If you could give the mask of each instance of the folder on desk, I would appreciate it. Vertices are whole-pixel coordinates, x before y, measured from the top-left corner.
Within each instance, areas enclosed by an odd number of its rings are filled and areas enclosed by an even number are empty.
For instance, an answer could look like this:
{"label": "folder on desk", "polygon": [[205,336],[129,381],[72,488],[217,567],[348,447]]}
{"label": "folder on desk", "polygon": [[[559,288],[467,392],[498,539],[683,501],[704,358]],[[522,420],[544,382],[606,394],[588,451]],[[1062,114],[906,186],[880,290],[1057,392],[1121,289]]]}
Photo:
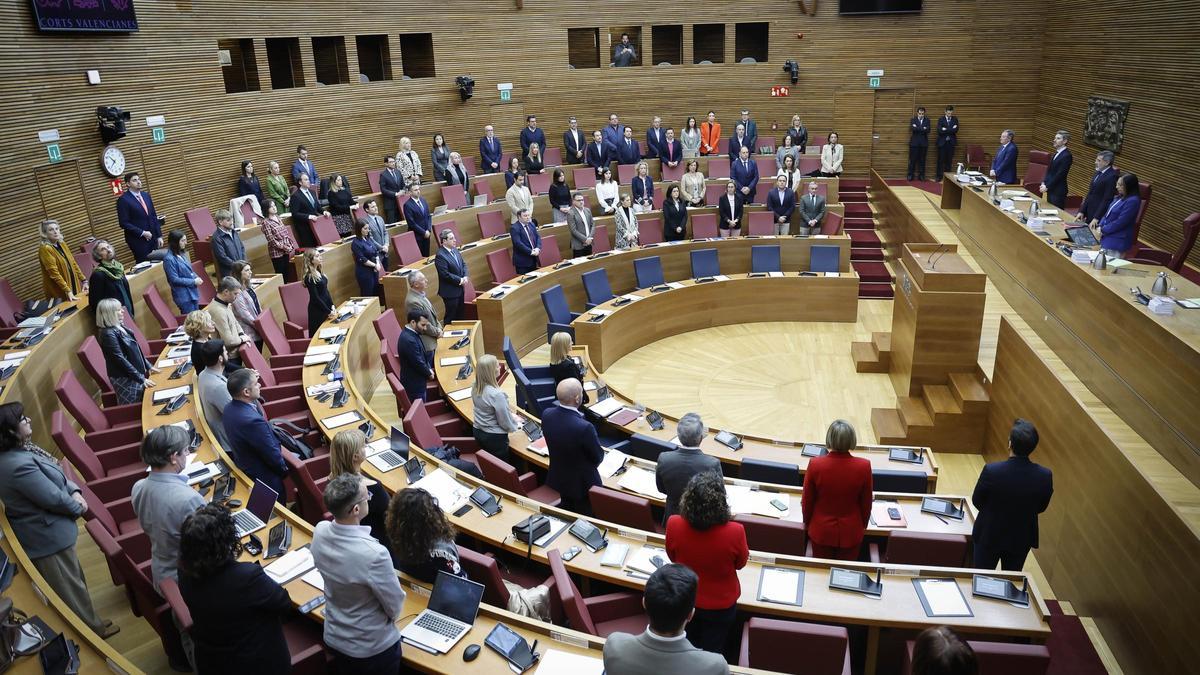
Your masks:
{"label": "folder on desk", "polygon": [[548,455],[548,451],[546,439],[541,437],[526,446],[528,450],[544,457]]}
{"label": "folder on desk", "polygon": [[621,401],[611,397],[598,401],[587,408],[601,418],[607,418],[615,413],[623,407]]}
{"label": "folder on desk", "polygon": [[957,582],[954,578],[913,578],[912,581],[927,617],[972,617],[973,613]]}
{"label": "folder on desk", "polygon": [[644,496],[665,501],[666,495],[658,490],[654,473],[637,466],[627,465],[625,472],[618,483],[619,488]]}
{"label": "folder on desk", "polygon": [[796,606],[802,606],[805,574],[804,570],[771,566],[764,566],[761,570],[757,595],[759,601]]}
{"label": "folder on desk", "polygon": [[641,413],[635,409],[627,407],[623,407],[617,412],[607,418],[609,422],[619,426],[624,426],[637,419]]}
{"label": "folder on desk", "polygon": [[[891,501],[875,500],[872,505],[871,516],[871,520],[876,527],[885,528],[905,528],[909,525],[902,509],[898,501]],[[899,519],[892,519],[888,512],[888,508],[893,508],[899,511],[900,516]]]}

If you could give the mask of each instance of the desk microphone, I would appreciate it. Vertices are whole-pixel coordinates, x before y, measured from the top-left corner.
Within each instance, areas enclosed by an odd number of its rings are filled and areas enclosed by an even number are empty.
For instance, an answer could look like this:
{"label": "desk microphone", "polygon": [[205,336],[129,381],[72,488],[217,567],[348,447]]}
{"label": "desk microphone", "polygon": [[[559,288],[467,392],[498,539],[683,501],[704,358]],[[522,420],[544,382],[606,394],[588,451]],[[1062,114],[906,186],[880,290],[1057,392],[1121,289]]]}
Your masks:
{"label": "desk microphone", "polygon": [[939,246],[930,257],[929,268],[927,268],[935,271],[936,263],[948,250],[947,244],[940,244]]}

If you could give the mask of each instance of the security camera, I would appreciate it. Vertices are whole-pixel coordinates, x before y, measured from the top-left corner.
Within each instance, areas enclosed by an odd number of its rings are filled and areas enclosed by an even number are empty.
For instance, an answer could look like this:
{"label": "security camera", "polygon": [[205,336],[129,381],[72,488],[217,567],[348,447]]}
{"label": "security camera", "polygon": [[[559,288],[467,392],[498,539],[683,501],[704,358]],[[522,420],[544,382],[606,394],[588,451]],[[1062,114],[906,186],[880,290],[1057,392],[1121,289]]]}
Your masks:
{"label": "security camera", "polygon": [[783,70],[789,73],[791,82],[794,85],[798,83],[798,62],[795,60],[787,60],[783,66]]}
{"label": "security camera", "polygon": [[475,84],[474,79],[469,76],[458,76],[455,80],[458,87],[460,96],[463,101],[470,99],[473,95],[473,91]]}

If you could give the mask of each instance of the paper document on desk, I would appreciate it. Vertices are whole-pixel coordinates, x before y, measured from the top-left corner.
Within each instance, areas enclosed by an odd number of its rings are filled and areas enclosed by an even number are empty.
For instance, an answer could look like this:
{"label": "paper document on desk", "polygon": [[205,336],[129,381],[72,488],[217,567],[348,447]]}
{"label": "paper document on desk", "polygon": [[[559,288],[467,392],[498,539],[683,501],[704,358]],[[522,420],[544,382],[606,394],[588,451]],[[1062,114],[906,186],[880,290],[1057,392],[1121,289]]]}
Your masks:
{"label": "paper document on desk", "polygon": [[928,615],[932,617],[945,616],[971,616],[972,612],[956,581],[952,579],[913,579],[914,583],[918,585],[923,594],[928,606]]}
{"label": "paper document on desk", "polygon": [[343,387],[341,380],[319,385],[313,385],[306,388],[307,395],[313,397],[327,392],[332,393],[337,391]]}
{"label": "paper document on desk", "polygon": [[602,659],[594,657],[570,653],[549,648],[541,657],[534,675],[603,675],[605,671]]}
{"label": "paper document on desk", "polygon": [[548,449],[545,437],[544,436],[526,446],[528,450],[544,457],[548,457]]}
{"label": "paper document on desk", "polygon": [[684,288],[684,284],[677,282],[670,282],[666,284],[669,288],[676,289]]}
{"label": "paper document on desk", "polygon": [[[646,545],[631,555],[626,564],[626,567],[633,571],[648,575],[652,574],[660,565],[671,563],[664,548]],[[656,565],[652,560],[656,555],[659,559],[659,565]]]}
{"label": "paper document on desk", "polygon": [[602,316],[607,316],[611,314],[613,310],[609,309],[604,309],[594,308],[586,312],[589,314],[595,316],[595,315]]}
{"label": "paper document on desk", "polygon": [[780,278],[784,276],[784,273],[780,271],[770,271],[772,272],[768,272],[768,276],[771,277],[776,278]]}
{"label": "paper document on desk", "polygon": [[365,446],[367,455],[368,457],[391,449],[391,438],[385,437],[369,443]]}
{"label": "paper document on desk", "polygon": [[313,569],[301,576],[301,580],[323,592],[325,591],[325,584],[322,576],[319,570],[314,567]]}
{"label": "paper document on desk", "polygon": [[169,358],[191,357],[191,345],[183,345],[181,346],[173,347],[167,351],[167,357]]}
{"label": "paper document on desk", "polygon": [[303,361],[303,366],[309,366],[323,364],[331,362],[337,355],[333,353],[326,353],[320,354],[305,355]]}
{"label": "paper document on desk", "polygon": [[469,357],[465,355],[461,356],[440,358],[439,363],[440,366],[454,366],[458,365],[460,366],[467,363],[469,359]]}
{"label": "paper document on desk", "polygon": [[44,326],[47,322],[48,317],[44,316],[28,317],[18,324],[18,328],[40,327]]}
{"label": "paper document on desk", "polygon": [[729,277],[723,274],[719,274],[715,276],[714,275],[713,279],[719,281],[729,281]]}
{"label": "paper document on desk", "polygon": [[762,568],[758,599],[764,601],[795,605],[802,589],[804,575],[803,571],[794,569],[767,566]]}
{"label": "paper document on desk", "polygon": [[467,387],[448,393],[447,396],[452,400],[457,402],[472,397],[472,387]]}
{"label": "paper document on desk", "polygon": [[641,467],[633,466],[628,466],[618,483],[618,487],[648,497],[665,500],[666,495],[658,490],[654,473]]}
{"label": "paper document on desk", "polygon": [[463,337],[468,335],[470,331],[463,329],[456,329],[452,330],[444,330],[441,337]]}
{"label": "paper document on desk", "polygon": [[152,399],[152,403],[163,403],[176,397],[181,394],[186,394],[191,392],[191,385],[183,385],[176,387],[158,390],[155,390]]}
{"label": "paper document on desk", "polygon": [[611,397],[588,406],[588,409],[600,417],[605,418],[613,414],[623,407],[623,403],[615,397]]}
{"label": "paper document on desk", "polygon": [[423,489],[436,499],[438,504],[442,510],[448,513],[453,512],[471,494],[472,490],[458,482],[441,468],[437,468],[408,487]]}
{"label": "paper document on desk", "polygon": [[311,551],[307,546],[287,553],[277,560],[263,568],[269,577],[281,585],[315,568],[315,565]]}
{"label": "paper document on desk", "polygon": [[327,344],[323,345],[309,346],[305,353],[306,357],[313,355],[335,354],[341,349],[341,344]]}
{"label": "paper document on desk", "polygon": [[619,296],[620,298],[628,300],[632,302],[637,301],[643,298],[643,296],[632,293]]}
{"label": "paper document on desk", "polygon": [[3,360],[8,360],[23,359],[28,356],[31,352],[31,350],[24,350],[22,351],[10,352],[6,354],[3,358]]}
{"label": "paper document on desk", "polygon": [[187,335],[183,333],[174,333],[165,337],[165,343],[173,345],[186,344],[191,342],[191,338]]}
{"label": "paper document on desk", "polygon": [[347,329],[334,327],[320,329],[317,338],[326,340],[335,338],[348,333]]}
{"label": "paper document on desk", "polygon": [[540,547],[544,547],[556,538],[568,525],[568,523],[552,516],[546,516],[550,523],[550,528],[548,532],[538,539],[534,540],[533,545]]}
{"label": "paper document on desk", "polygon": [[824,272],[823,275],[825,277],[839,277],[841,273],[837,272]]}
{"label": "paper document on desk", "polygon": [[491,292],[492,296],[502,293],[506,293],[516,287],[515,286],[509,285],[501,285],[494,288]]}
{"label": "paper document on desk", "polygon": [[[748,486],[736,485],[726,485],[727,500],[731,512],[735,514],[748,514],[781,519],[785,517],[790,513],[790,505],[789,496],[785,494],[752,489]],[[777,500],[789,506],[788,510],[780,511],[771,504],[771,500]]]}
{"label": "paper document on desk", "polygon": [[610,477],[623,466],[628,459],[627,455],[619,450],[607,449],[604,458],[597,469],[602,479]]}
{"label": "paper document on desk", "polygon": [[1130,261],[1125,259],[1117,258],[1108,258],[1107,261],[1107,266],[1111,268],[1119,268],[1134,264]]}
{"label": "paper document on desk", "polygon": [[322,425],[331,430],[343,426],[357,422],[363,419],[362,415],[357,410],[354,410],[321,419]]}

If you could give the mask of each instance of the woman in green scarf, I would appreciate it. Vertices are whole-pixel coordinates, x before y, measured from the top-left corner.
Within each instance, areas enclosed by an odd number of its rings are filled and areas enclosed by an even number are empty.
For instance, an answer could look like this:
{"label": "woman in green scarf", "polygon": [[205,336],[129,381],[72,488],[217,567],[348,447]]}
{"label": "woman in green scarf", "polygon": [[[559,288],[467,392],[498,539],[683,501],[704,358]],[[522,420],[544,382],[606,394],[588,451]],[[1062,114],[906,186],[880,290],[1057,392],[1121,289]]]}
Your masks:
{"label": "woman in green scarf", "polygon": [[134,314],[132,296],[123,265],[115,257],[115,251],[110,243],[102,239],[97,241],[92,250],[92,257],[97,264],[89,280],[88,304],[94,311],[102,299],[111,298],[121,303],[131,318]]}

